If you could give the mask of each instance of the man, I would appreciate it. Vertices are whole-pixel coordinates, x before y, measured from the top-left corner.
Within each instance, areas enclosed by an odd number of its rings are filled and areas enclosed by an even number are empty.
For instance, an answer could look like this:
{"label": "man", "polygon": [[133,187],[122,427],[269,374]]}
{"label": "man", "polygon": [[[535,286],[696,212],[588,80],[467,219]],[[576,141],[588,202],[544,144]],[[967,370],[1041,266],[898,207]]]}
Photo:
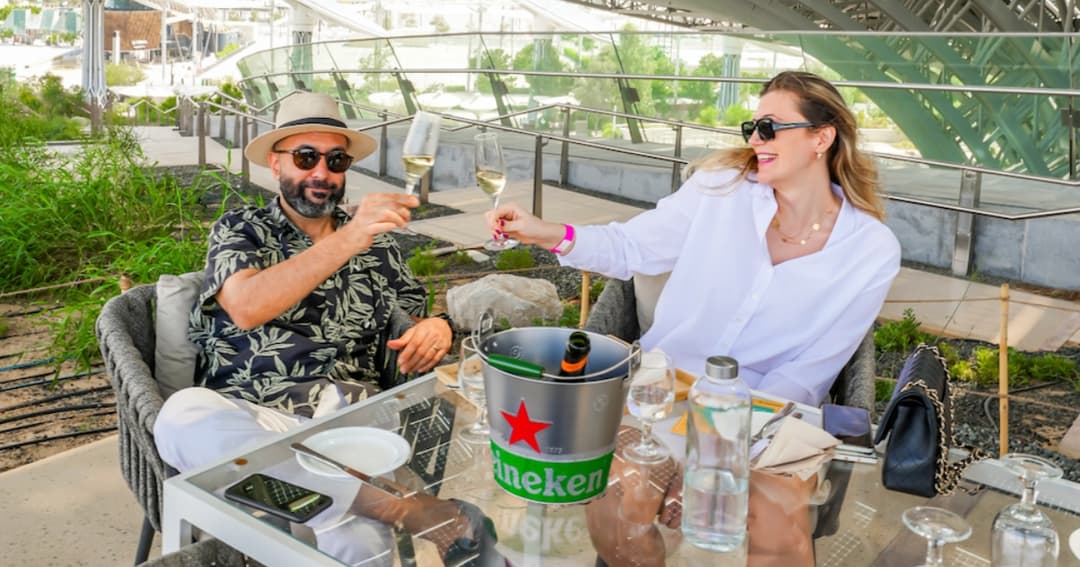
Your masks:
{"label": "man", "polygon": [[[274,129],[252,140],[244,152],[252,163],[268,167],[280,184],[280,196],[266,207],[245,207],[225,213],[211,229],[205,281],[191,317],[191,339],[201,347],[196,369],[196,388],[182,389],[167,400],[155,424],[155,440],[163,460],[182,471],[208,465],[230,452],[334,411],[400,381],[400,373],[429,371],[449,350],[453,333],[447,317],[424,318],[426,293],[409,269],[393,239],[386,232],[405,225],[419,200],[403,194],[368,194],[351,216],[338,208],[345,194],[346,174],[351,163],[372,153],[378,144],[371,137],[347,128],[332,97],[300,92],[282,101]],[[356,551],[348,539],[372,540],[370,525],[334,543],[314,526],[321,548],[350,563],[371,555],[365,550]],[[390,336],[393,329],[413,324],[399,337]],[[326,511],[312,520],[340,515]]]}

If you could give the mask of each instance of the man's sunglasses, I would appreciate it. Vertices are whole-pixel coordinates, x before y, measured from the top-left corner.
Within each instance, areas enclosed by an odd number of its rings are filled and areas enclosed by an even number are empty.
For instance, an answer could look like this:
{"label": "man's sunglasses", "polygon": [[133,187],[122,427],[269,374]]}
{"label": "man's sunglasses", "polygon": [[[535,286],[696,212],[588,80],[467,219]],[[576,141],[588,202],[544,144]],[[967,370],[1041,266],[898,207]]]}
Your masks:
{"label": "man's sunglasses", "polygon": [[761,119],[748,121],[741,123],[741,132],[745,142],[749,142],[755,130],[758,132],[759,138],[763,141],[768,141],[774,139],[777,131],[789,129],[812,127],[815,125],[810,122],[803,122],[785,123],[777,122],[769,118],[763,118]]}
{"label": "man's sunglasses", "polygon": [[298,148],[290,150],[273,150],[274,153],[287,153],[292,155],[294,165],[301,170],[310,170],[316,167],[323,156],[326,158],[326,166],[328,170],[334,173],[342,173],[349,169],[353,159],[346,151],[339,149],[335,149],[325,153],[320,152],[313,148],[308,146],[302,146]]}

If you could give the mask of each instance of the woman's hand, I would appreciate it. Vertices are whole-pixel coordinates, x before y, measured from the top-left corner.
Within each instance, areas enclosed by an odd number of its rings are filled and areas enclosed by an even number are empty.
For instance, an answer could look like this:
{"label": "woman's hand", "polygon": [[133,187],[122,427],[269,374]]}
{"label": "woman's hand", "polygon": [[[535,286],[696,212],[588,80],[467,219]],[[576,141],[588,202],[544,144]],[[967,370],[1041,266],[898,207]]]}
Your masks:
{"label": "woman's hand", "polygon": [[545,221],[527,212],[519,205],[515,203],[508,203],[485,213],[485,219],[488,225],[496,239],[505,234],[527,244],[536,244],[546,249],[553,248],[562,242],[565,232],[565,228],[563,224]]}

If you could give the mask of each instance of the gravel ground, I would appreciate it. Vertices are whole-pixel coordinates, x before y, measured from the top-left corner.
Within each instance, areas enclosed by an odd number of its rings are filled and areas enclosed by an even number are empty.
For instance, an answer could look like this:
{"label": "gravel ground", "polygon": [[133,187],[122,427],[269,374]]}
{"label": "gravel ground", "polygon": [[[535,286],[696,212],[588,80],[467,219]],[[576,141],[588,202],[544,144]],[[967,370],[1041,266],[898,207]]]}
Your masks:
{"label": "gravel ground", "polygon": [[[1057,452],[1058,443],[1078,415],[1080,404],[1080,393],[1066,382],[1048,382],[1012,389],[1010,395],[1008,430],[1010,451],[1039,455],[1054,462],[1064,470],[1064,477],[1080,483],[1080,460],[1068,458]],[[988,389],[965,383],[953,382],[957,385],[955,393],[955,435],[959,443],[979,447],[996,456],[999,448],[999,407],[996,388]],[[895,379],[899,376],[905,357],[899,353],[883,352],[878,355],[877,376]],[[956,348],[961,358],[967,358],[977,346],[997,347],[977,340],[941,339]],[[1080,349],[1064,348],[1056,353],[1080,362]],[[881,416],[886,406],[886,402],[877,402],[877,417]]]}

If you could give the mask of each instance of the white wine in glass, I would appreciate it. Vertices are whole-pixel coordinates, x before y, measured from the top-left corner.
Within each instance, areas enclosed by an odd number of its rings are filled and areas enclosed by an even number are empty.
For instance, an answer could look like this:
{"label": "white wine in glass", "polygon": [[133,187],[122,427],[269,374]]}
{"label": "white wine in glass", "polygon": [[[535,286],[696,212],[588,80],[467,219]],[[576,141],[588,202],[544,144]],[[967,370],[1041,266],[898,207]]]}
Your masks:
{"label": "white wine in glass", "polygon": [[413,121],[403,146],[402,154],[405,176],[405,190],[408,195],[412,195],[417,184],[428,172],[433,166],[439,138],[440,119],[438,115],[422,111],[418,111],[413,117]]}
{"label": "white wine in glass", "polygon": [[[474,136],[476,175],[478,187],[492,200],[492,209],[497,207],[500,196],[506,185],[506,168],[501,146],[495,133],[485,133]],[[483,244],[486,249],[494,251],[506,250],[517,245],[518,240],[503,235],[499,238],[493,238]]]}

